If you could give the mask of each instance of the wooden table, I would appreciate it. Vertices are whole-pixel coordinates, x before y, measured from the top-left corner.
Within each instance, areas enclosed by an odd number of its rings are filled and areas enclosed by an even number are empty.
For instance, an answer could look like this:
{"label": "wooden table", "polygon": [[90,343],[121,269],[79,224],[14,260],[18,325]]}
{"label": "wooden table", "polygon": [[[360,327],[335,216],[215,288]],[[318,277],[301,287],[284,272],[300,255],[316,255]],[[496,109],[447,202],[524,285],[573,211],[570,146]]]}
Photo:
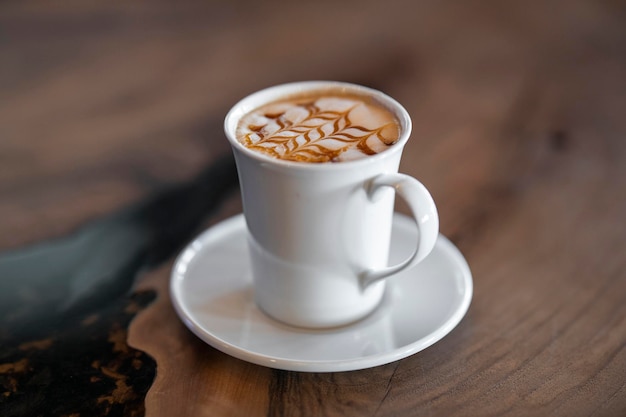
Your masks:
{"label": "wooden table", "polygon": [[[0,5],[0,249],[4,250],[3,303],[0,337],[0,415],[270,416],[401,415],[458,416],[626,416],[626,6],[616,1],[522,2],[479,1],[459,2],[371,1],[357,2],[213,2],[207,3],[11,2]],[[387,92],[406,106],[414,121],[413,139],[407,147],[401,170],[420,179],[431,190],[440,211],[441,229],[465,254],[474,275],[474,296],[469,312],[454,331],[430,348],[401,361],[363,371],[312,374],[272,370],[233,359],[196,339],[175,315],[167,292],[169,273],[176,250],[201,230],[242,210],[221,125],[225,113],[241,96],[270,85],[305,79],[336,79],[368,85]],[[167,248],[158,252],[156,242],[125,235],[145,208],[169,199],[166,188],[192,197],[183,207],[197,207],[192,216],[175,208],[151,219],[151,228],[189,218]],[[52,277],[60,258],[37,255],[40,241],[57,248],[67,242],[68,269]],[[89,274],[110,268],[113,258],[125,278],[118,287]],[[26,253],[34,259],[10,270],[7,258]],[[91,255],[96,251],[113,257],[103,264]],[[207,180],[215,189],[186,187]],[[96,287],[82,287],[84,272]],[[68,296],[89,296],[82,304]],[[193,181],[208,166],[207,175]]]}

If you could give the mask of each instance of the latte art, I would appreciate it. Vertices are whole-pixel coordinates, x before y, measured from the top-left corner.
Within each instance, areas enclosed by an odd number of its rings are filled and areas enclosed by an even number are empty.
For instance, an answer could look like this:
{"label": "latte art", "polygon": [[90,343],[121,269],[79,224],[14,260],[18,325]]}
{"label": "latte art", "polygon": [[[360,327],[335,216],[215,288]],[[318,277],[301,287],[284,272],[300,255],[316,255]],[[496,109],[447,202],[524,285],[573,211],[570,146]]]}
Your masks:
{"label": "latte art", "polygon": [[400,133],[399,122],[392,113],[380,104],[367,97],[352,96],[328,93],[315,96],[294,98],[267,104],[245,115],[239,122],[236,134],[239,141],[249,149],[266,154],[279,159],[302,162],[339,162],[357,159],[380,153],[398,141]]}

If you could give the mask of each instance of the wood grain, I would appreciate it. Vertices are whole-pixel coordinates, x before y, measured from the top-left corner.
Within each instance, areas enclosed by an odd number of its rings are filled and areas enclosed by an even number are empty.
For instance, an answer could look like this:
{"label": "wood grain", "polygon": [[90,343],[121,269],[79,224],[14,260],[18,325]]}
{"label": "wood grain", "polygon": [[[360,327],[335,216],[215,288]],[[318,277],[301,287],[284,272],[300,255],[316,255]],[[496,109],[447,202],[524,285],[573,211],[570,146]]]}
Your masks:
{"label": "wood grain", "polygon": [[[626,122],[626,7],[619,1],[522,2],[518,1],[420,2],[392,1],[289,3],[278,2],[144,3],[4,3],[0,12],[0,248],[10,248],[68,232],[88,220],[135,201],[167,183],[188,178],[229,149],[220,128],[225,111],[242,96],[271,84],[304,79],[333,79],[351,81],[382,89],[404,104],[413,118],[414,130],[400,169],[420,179],[432,192],[440,212],[442,230],[465,253],[474,275],[475,295],[467,316],[450,335],[426,350],[401,361],[363,371],[323,374],[276,371],[241,362],[206,346],[188,332],[173,311],[167,292],[169,264],[143,275],[136,290],[154,288],[159,298],[136,318],[130,329],[129,344],[150,354],[157,362],[157,377],[146,399],[147,416],[420,415],[447,416],[617,416],[626,414]],[[242,210],[239,198],[234,196],[207,226]]]}

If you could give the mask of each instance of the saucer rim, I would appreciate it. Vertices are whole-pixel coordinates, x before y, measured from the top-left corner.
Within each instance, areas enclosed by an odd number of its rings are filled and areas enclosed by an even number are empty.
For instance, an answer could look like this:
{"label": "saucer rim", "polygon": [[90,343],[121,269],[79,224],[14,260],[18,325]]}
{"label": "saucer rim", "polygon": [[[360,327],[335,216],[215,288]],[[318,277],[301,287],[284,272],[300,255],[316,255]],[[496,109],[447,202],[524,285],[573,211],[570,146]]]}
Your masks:
{"label": "saucer rim", "polygon": [[[177,314],[187,328],[205,343],[231,356],[250,363],[281,370],[307,372],[339,372],[361,370],[391,363],[413,355],[435,344],[451,332],[461,321],[469,309],[473,295],[473,279],[468,263],[460,251],[450,240],[440,233],[436,243],[438,249],[446,253],[446,258],[452,259],[462,271],[462,277],[455,280],[461,283],[463,290],[461,300],[447,320],[433,331],[406,345],[377,354],[351,359],[321,360],[302,360],[288,359],[256,352],[226,341],[204,329],[193,316],[192,312],[184,305],[182,285],[186,274],[177,271],[186,270],[185,266],[190,264],[206,245],[217,240],[240,227],[246,227],[244,215],[240,213],[224,220],[203,231],[197,236],[180,252],[171,269],[169,290],[171,301]],[[312,334],[344,329],[348,330],[359,324],[363,320],[333,329],[310,329],[294,327],[269,319],[274,327],[282,331]],[[393,224],[400,223],[400,227],[414,227],[414,219],[400,213],[394,213]],[[394,285],[394,275],[388,278],[390,286]],[[264,314],[260,309],[258,314]]]}

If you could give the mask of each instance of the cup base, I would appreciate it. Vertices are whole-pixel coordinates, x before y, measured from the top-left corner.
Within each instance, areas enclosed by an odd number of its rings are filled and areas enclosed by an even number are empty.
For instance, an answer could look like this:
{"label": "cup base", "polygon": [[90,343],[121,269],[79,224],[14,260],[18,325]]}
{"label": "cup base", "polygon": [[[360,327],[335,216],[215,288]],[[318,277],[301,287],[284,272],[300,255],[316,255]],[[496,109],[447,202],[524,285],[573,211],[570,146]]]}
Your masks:
{"label": "cup base", "polygon": [[254,289],[255,297],[255,303],[259,310],[271,319],[284,325],[304,329],[314,329],[321,330],[337,328],[348,326],[366,318],[373,313],[381,305],[385,289],[385,282],[382,281],[370,286],[373,296],[368,297],[368,303],[362,306],[359,306],[358,310],[350,310],[350,314],[345,313],[339,316],[334,315],[314,313],[304,315],[300,306],[278,305],[274,302],[264,302],[258,295],[258,290]]}
{"label": "cup base", "polygon": [[[254,285],[254,298],[257,305],[268,316],[282,323],[301,328],[322,329],[343,326],[357,321],[369,315],[381,302],[385,287],[385,281],[379,281],[362,289],[356,273],[351,270],[347,262],[341,267],[332,268],[325,264],[314,266],[287,262],[268,253],[256,242],[252,236],[248,234],[248,245]],[[335,271],[338,269],[343,270],[341,274]]]}

